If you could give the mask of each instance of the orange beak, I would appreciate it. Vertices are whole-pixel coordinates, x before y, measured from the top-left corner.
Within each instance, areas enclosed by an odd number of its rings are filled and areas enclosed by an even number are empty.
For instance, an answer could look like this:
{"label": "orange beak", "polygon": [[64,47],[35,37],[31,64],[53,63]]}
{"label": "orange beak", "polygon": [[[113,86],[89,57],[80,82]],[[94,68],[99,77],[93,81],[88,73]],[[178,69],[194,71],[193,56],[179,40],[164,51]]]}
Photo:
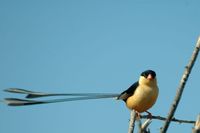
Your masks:
{"label": "orange beak", "polygon": [[147,79],[152,80],[153,78],[153,77],[150,73],[147,78]]}

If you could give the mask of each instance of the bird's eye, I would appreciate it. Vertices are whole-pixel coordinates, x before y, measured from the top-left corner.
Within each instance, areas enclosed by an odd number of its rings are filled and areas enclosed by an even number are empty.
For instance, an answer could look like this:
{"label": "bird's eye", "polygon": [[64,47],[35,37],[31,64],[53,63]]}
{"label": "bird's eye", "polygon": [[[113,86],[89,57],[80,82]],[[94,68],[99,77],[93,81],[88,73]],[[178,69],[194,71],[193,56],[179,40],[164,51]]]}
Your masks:
{"label": "bird's eye", "polygon": [[148,73],[144,73],[144,71],[141,75],[142,77],[143,75],[146,79],[148,75]]}
{"label": "bird's eye", "polygon": [[157,77],[156,76],[156,73],[154,71],[150,70],[147,70],[143,72],[142,71],[141,76],[144,76],[146,79],[150,73],[153,78]]}

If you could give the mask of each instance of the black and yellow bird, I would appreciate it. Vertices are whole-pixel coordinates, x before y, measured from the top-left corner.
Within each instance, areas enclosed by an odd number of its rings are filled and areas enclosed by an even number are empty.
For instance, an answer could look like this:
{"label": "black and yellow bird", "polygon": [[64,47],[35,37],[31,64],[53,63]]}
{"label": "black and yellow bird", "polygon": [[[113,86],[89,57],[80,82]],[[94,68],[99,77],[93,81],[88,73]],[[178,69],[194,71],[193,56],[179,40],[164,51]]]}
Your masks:
{"label": "black and yellow bird", "polygon": [[[139,80],[132,85],[126,90],[120,94],[98,93],[48,93],[36,92],[18,88],[11,88],[4,90],[8,92],[15,93],[26,94],[26,99],[10,98],[6,98],[4,99],[5,103],[6,103],[11,106],[22,106],[26,105],[45,104],[50,103],[63,102],[81,100],[95,99],[108,98],[115,98],[119,100],[123,100],[126,104],[127,107],[131,110],[135,110],[138,114],[143,112],[147,112],[150,116],[151,115],[147,110],[153,106],[157,99],[159,91],[157,84],[156,73],[152,70],[147,70],[143,72],[142,72],[140,76]],[[69,96],[66,98],[57,99],[43,100],[29,100],[35,98],[48,97],[50,96]]]}

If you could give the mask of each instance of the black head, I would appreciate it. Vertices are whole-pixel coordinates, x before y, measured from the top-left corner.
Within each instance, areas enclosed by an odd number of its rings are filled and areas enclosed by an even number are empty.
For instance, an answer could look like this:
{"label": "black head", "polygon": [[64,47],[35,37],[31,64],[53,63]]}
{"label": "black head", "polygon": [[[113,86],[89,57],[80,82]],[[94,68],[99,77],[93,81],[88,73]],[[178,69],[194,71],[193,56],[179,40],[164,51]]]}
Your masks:
{"label": "black head", "polygon": [[146,79],[150,74],[154,80],[155,76],[156,78],[156,73],[152,70],[147,70],[143,72],[142,71],[141,76],[144,76]]}

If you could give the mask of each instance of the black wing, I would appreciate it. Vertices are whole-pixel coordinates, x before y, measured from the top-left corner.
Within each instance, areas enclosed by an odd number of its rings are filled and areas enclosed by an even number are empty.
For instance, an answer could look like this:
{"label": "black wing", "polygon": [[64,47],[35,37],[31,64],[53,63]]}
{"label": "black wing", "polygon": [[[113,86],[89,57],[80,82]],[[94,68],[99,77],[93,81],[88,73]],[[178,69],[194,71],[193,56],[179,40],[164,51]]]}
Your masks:
{"label": "black wing", "polygon": [[118,99],[122,99],[120,100],[126,101],[128,97],[129,97],[134,94],[135,91],[139,84],[138,80],[137,82],[136,82],[133,84],[126,90],[120,94],[117,98]]}

